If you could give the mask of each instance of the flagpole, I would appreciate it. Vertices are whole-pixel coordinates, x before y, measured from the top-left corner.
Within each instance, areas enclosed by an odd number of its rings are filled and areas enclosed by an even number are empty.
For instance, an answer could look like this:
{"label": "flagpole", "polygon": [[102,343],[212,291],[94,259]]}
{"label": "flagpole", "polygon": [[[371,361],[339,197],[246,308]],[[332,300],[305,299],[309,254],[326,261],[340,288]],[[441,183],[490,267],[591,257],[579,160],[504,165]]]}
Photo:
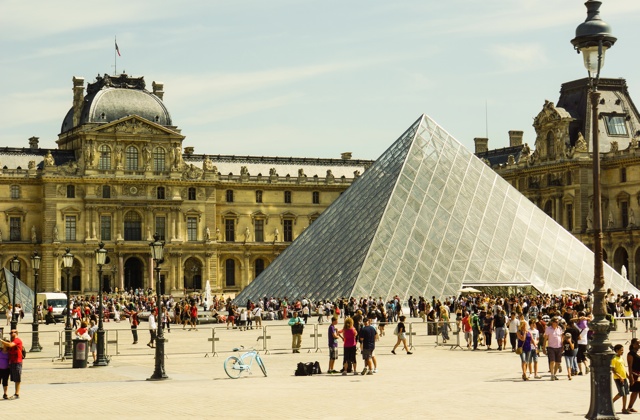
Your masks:
{"label": "flagpole", "polygon": [[114,37],[114,76],[118,75],[117,74],[117,48],[115,47],[117,44],[117,40],[115,36]]}

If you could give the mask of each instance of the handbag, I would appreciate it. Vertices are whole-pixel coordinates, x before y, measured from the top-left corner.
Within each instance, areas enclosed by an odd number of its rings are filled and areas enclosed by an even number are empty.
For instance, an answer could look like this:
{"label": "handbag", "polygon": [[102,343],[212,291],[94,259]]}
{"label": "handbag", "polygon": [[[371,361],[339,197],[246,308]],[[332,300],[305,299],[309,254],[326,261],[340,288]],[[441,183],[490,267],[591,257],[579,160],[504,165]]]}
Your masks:
{"label": "handbag", "polygon": [[292,334],[301,334],[303,333],[304,325],[300,323],[296,324],[294,324],[291,326]]}
{"label": "handbag", "polygon": [[515,352],[517,355],[521,355],[523,352],[523,347],[517,347]]}

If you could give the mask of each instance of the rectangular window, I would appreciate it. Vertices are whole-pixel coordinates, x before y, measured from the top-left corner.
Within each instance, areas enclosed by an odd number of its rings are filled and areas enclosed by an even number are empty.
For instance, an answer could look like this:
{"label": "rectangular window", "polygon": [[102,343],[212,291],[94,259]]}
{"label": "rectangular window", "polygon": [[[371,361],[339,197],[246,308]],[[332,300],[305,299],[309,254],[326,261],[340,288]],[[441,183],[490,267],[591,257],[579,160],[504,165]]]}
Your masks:
{"label": "rectangular window", "polygon": [[20,241],[21,239],[21,218],[19,217],[10,217],[10,241]]}
{"label": "rectangular window", "polygon": [[610,135],[627,135],[627,131],[625,121],[625,116],[615,115],[608,115],[604,116],[608,133]]}
{"label": "rectangular window", "polygon": [[65,216],[65,235],[66,241],[75,241],[76,239],[76,217],[74,216]]}
{"label": "rectangular window", "polygon": [[235,221],[232,219],[225,219],[225,240],[229,242],[231,242],[235,241]]}
{"label": "rectangular window", "polygon": [[192,200],[190,201],[196,200],[196,188],[192,187],[191,186],[188,190],[188,200]]}
{"label": "rectangular window", "polygon": [[629,203],[625,201],[624,201],[620,203],[621,215],[621,226],[623,227],[627,227],[629,222]]}
{"label": "rectangular window", "polygon": [[167,240],[165,239],[166,233],[166,219],[163,215],[162,217],[159,216],[155,218],[155,233],[157,233],[160,241]]}
{"label": "rectangular window", "polygon": [[67,185],[67,198],[75,198],[75,186],[73,185]]}
{"label": "rectangular window", "polygon": [[226,190],[226,201],[228,202],[232,202],[234,201],[234,197],[233,190]]}
{"label": "rectangular window", "polygon": [[158,187],[157,190],[157,199],[163,200],[164,198],[165,200],[165,188],[163,187]]}
{"label": "rectangular window", "polygon": [[285,220],[283,221],[284,225],[283,227],[284,231],[283,234],[283,238],[285,242],[292,242],[293,240],[293,220]]}
{"label": "rectangular window", "polygon": [[627,182],[627,175],[626,168],[624,167],[620,169],[620,182]]}
{"label": "rectangular window", "polygon": [[197,217],[188,217],[187,220],[187,235],[188,241],[197,241]]}
{"label": "rectangular window", "polygon": [[102,187],[102,198],[109,198],[111,197],[111,193],[110,186],[106,185]]}
{"label": "rectangular window", "polygon": [[259,190],[257,191],[256,192],[256,203],[260,203],[264,202],[262,200],[263,192]]}
{"label": "rectangular window", "polygon": [[291,195],[291,191],[284,191],[284,202],[288,204],[290,204],[292,202]]}
{"label": "rectangular window", "polygon": [[573,229],[573,205],[571,204],[567,204],[566,209],[567,215],[566,219],[567,225],[567,229],[570,233]]}
{"label": "rectangular window", "polygon": [[318,191],[314,191],[313,193],[312,191],[312,203],[315,204],[319,204],[320,202],[320,196]]}
{"label": "rectangular window", "polygon": [[102,215],[101,217],[100,215],[100,239],[103,241],[110,241],[111,239],[111,216],[106,215]]}
{"label": "rectangular window", "polygon": [[255,241],[258,242],[264,242],[264,220],[260,219],[256,220],[255,221]]}
{"label": "rectangular window", "polygon": [[11,193],[11,199],[19,199],[20,197],[20,187],[17,185],[11,185],[10,189]]}

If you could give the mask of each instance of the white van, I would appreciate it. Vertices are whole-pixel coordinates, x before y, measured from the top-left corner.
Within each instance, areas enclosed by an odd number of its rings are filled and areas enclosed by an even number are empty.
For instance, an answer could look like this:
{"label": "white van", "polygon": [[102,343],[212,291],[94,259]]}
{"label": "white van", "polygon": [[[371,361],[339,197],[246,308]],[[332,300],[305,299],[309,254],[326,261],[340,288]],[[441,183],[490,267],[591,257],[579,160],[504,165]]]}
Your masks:
{"label": "white van", "polygon": [[53,307],[53,314],[54,318],[65,318],[63,313],[67,306],[67,298],[66,294],[62,293],[46,292],[48,293],[37,293],[37,304],[42,303],[43,305],[43,313],[46,315],[49,306]]}

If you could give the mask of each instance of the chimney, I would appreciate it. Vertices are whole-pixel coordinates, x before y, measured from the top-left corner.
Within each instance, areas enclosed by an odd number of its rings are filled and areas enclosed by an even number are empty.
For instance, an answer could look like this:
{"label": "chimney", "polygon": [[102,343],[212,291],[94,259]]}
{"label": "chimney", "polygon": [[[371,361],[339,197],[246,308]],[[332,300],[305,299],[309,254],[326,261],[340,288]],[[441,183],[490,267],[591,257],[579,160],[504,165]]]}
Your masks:
{"label": "chimney", "polygon": [[488,152],[488,143],[489,139],[487,138],[474,138],[475,148],[475,153],[483,153]]}
{"label": "chimney", "polygon": [[83,106],[84,90],[84,78],[80,77],[73,77],[73,127],[77,127],[79,124]]}
{"label": "chimney", "polygon": [[516,146],[520,146],[522,145],[523,135],[523,131],[510,130],[508,133],[509,133],[509,139],[511,148],[512,147]]}
{"label": "chimney", "polygon": [[344,160],[350,160],[352,157],[352,152],[343,152],[345,153],[341,153],[341,159]]}
{"label": "chimney", "polygon": [[29,146],[31,150],[35,150],[39,149],[39,137],[38,137],[32,136],[34,137],[29,138]]}
{"label": "chimney", "polygon": [[163,91],[164,83],[162,82],[158,82],[152,81],[153,94],[156,96],[161,100],[163,100],[164,90]]}
{"label": "chimney", "polygon": [[184,147],[184,154],[189,156],[193,155],[194,151],[194,147]]}

